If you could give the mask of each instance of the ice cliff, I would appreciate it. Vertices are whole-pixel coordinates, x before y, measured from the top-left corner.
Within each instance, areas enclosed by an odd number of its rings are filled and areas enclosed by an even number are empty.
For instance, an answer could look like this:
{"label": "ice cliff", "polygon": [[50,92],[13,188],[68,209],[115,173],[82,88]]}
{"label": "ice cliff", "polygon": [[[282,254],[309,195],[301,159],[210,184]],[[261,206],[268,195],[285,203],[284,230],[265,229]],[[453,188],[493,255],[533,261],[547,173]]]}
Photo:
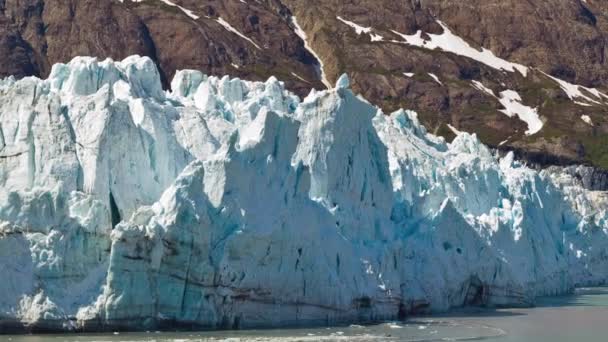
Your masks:
{"label": "ice cliff", "polygon": [[512,154],[499,159],[473,135],[461,133],[451,144],[426,132],[413,112],[400,110],[388,116],[349,90],[346,76],[330,91],[311,92],[303,101],[290,93],[274,77],[263,83],[211,77],[195,71],[180,71],[172,82],[172,92],[163,92],[157,68],[150,59],[134,56],[119,62],[82,58],[54,66],[48,79],[0,80],[0,328],[25,326],[43,329],[146,329],[167,324],[217,328],[231,328],[391,319],[414,313],[440,311],[465,305],[531,305],[536,296],[564,293],[578,285],[603,284],[608,278],[608,202],[602,193],[583,190],[573,178],[564,174],[533,171],[513,160]]}

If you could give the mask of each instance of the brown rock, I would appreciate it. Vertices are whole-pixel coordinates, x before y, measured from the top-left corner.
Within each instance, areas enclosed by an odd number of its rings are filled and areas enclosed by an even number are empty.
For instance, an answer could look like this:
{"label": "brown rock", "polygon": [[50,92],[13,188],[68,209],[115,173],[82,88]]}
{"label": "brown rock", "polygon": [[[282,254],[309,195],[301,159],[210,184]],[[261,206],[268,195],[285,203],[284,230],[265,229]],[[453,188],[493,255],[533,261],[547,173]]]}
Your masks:
{"label": "brown rock", "polygon": [[[374,0],[264,0],[258,1],[172,0],[200,17],[195,20],[178,8],[156,0],[140,2],[109,0],[0,0],[0,75],[48,75],[52,64],[67,61],[78,54],[121,59],[132,54],[148,55],[158,63],[166,88],[176,69],[198,69],[208,74],[221,75],[227,74],[253,80],[263,80],[273,75],[286,82],[287,86],[300,95],[306,95],[310,88],[324,88],[316,71],[317,60],[304,47],[304,43],[295,33],[290,16],[295,15],[308,36],[309,43],[321,59],[330,82],[335,81],[344,71],[350,75],[352,88],[388,112],[401,107],[416,110],[429,131],[451,138],[453,134],[447,127],[448,122],[459,130],[476,133],[488,145],[520,151],[520,155],[549,163],[587,163],[608,169],[608,98],[586,106],[576,105],[559,86],[542,72],[576,83],[608,91],[608,70],[605,55],[608,32],[608,2],[597,0],[579,1],[475,0],[453,1],[444,0],[408,1]],[[442,34],[438,19],[474,47],[489,49],[499,57],[535,68],[525,77],[517,73],[499,71],[477,61],[451,53],[409,46],[391,40],[403,40],[391,30],[407,34]],[[537,108],[545,123],[542,131],[532,136],[525,136],[526,126],[521,120],[503,115],[498,99],[473,87],[472,80],[481,82],[497,94],[508,89],[518,91],[526,105]],[[373,29],[385,39],[381,42],[371,41],[368,34],[357,35],[353,29],[338,20],[337,16]],[[252,41],[247,40],[228,30],[217,21],[221,18]],[[580,119],[581,115],[589,115],[595,124],[591,127]],[[436,75],[442,84],[437,83],[428,73]]]}

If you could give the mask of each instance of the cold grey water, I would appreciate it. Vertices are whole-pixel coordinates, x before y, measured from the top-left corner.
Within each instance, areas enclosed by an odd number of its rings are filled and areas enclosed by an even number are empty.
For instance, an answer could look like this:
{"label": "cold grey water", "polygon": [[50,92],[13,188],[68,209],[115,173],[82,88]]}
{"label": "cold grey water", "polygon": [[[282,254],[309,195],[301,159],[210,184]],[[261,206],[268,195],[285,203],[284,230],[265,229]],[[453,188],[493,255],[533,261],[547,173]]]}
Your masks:
{"label": "cold grey water", "polygon": [[206,332],[191,332],[169,333],[153,332],[137,333],[34,335],[8,335],[0,336],[0,341],[23,342],[162,342],[228,341],[232,342],[249,341],[267,341],[271,342],[286,341],[462,341],[475,340],[509,342],[604,342],[608,340],[608,288],[585,288],[576,290],[574,295],[540,299],[537,307],[526,309],[469,310],[438,316],[413,318],[404,322],[390,322],[366,326],[354,325],[342,327],[295,329]]}

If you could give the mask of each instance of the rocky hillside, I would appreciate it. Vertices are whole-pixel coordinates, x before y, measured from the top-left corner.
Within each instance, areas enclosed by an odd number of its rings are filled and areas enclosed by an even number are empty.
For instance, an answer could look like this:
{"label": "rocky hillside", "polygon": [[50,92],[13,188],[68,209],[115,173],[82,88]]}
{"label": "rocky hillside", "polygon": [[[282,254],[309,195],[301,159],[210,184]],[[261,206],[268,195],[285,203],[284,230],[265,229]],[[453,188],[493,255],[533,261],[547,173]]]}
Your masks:
{"label": "rocky hillside", "polygon": [[399,107],[414,109],[431,132],[452,139],[457,131],[475,132],[486,144],[505,150],[514,150],[518,155],[540,165],[582,163],[608,169],[608,79],[606,48],[608,33],[608,3],[600,0],[467,0],[463,1],[427,0],[392,1],[388,0],[222,0],[0,0],[0,67],[0,75],[47,77],[54,62],[66,62],[78,54],[120,59],[133,54],[150,56],[159,66],[165,88],[177,69],[191,68],[215,75],[228,74],[251,80],[262,80],[274,75],[285,81],[288,88],[303,96],[312,87],[320,89],[334,83],[341,73],[348,72],[354,89],[388,112]]}

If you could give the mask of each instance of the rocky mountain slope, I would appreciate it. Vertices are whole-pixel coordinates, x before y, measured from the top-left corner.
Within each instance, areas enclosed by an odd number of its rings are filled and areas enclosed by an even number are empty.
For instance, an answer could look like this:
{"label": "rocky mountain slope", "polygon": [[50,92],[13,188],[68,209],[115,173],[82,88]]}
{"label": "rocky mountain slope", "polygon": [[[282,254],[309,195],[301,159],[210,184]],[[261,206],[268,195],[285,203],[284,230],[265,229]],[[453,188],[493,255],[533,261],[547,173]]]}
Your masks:
{"label": "rocky mountain slope", "polygon": [[456,131],[474,132],[489,146],[511,151],[535,164],[546,165],[582,163],[608,170],[608,70],[606,58],[608,31],[608,4],[600,0],[553,0],[541,1],[507,0],[425,1],[359,0],[353,1],[331,0],[232,0],[224,1],[204,0],[0,0],[0,61],[0,75],[30,75],[47,76],[53,63],[69,61],[73,56],[84,55],[121,59],[132,54],[149,56],[159,65],[165,89],[177,69],[195,69],[211,75],[228,74],[251,80],[264,80],[273,75],[286,82],[288,88],[303,96],[313,87],[319,89],[334,83],[340,74],[348,72],[354,90],[388,111],[398,108],[409,108],[417,111],[422,122],[434,133],[453,139]]}
{"label": "rocky mountain slope", "polygon": [[52,68],[48,79],[0,80],[0,333],[14,329],[51,330],[155,329],[160,327],[229,328],[338,323],[402,318],[410,314],[436,312],[464,306],[532,305],[537,296],[567,293],[577,286],[605,284],[608,279],[608,199],[604,193],[585,190],[567,173],[536,172],[515,161],[512,152],[499,160],[473,135],[461,132],[450,144],[425,130],[415,112],[400,110],[388,115],[351,91],[345,75],[329,91],[313,92],[302,101],[274,77],[263,83],[205,76],[197,71],[176,72],[170,93],[162,90],[160,74],[151,59],[133,56],[119,62],[81,57]]}

